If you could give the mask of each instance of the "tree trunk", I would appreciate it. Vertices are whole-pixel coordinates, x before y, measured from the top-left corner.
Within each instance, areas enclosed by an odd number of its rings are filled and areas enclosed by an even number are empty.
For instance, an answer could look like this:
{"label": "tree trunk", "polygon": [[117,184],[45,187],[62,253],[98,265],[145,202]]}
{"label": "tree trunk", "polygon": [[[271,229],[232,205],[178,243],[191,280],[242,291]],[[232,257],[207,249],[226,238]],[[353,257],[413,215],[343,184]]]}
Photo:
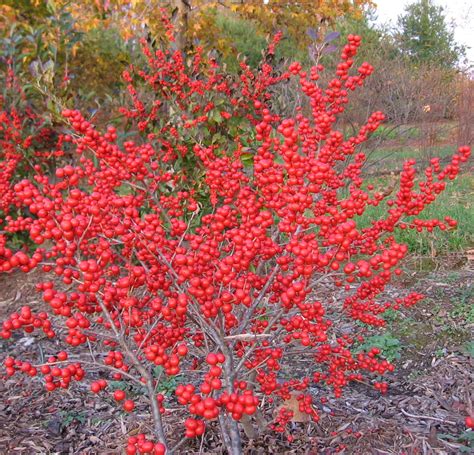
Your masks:
{"label": "tree trunk", "polygon": [[187,47],[188,36],[189,18],[191,11],[191,5],[190,0],[174,0],[174,6],[172,18],[175,28],[176,44],[179,50],[184,51]]}

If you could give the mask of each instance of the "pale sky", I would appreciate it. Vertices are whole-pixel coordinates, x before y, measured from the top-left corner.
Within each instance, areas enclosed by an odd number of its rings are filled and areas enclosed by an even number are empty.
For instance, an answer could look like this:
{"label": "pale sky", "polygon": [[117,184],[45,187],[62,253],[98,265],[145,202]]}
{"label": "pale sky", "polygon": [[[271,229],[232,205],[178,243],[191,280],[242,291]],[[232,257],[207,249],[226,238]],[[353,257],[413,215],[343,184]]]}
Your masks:
{"label": "pale sky", "polygon": [[[474,64],[474,0],[434,0],[434,4],[444,7],[447,16],[449,21],[454,21],[455,25],[455,36],[458,43],[463,44],[471,48],[467,50],[467,56],[471,63]],[[377,23],[385,23],[390,22],[395,24],[399,15],[403,13],[404,7],[408,4],[413,3],[413,0],[373,0],[377,5]]]}

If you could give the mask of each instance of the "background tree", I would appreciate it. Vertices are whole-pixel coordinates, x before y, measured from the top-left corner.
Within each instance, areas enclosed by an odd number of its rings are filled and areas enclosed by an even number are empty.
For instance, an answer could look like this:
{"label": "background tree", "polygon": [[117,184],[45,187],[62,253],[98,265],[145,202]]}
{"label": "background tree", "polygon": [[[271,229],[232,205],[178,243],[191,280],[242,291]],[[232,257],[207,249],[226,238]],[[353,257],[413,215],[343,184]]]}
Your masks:
{"label": "background tree", "polygon": [[403,15],[399,17],[397,39],[400,45],[401,51],[412,59],[417,62],[431,63],[437,65],[452,68],[456,66],[465,55],[465,47],[456,43],[453,28],[448,24],[445,12],[443,7],[435,5],[431,0],[420,0],[407,6]]}
{"label": "background tree", "polygon": [[144,0],[113,0],[105,2],[88,0],[82,3],[87,5],[87,11],[96,17],[99,11],[105,20],[109,20],[113,17],[120,18],[124,30],[136,32],[140,30],[145,22],[152,34],[161,31],[160,8],[165,8],[172,17],[176,33],[176,43],[179,48],[191,47],[197,38],[205,44],[221,47],[225,42],[220,35],[216,20],[221,15],[228,15],[252,21],[261,33],[271,33],[281,29],[289,36],[296,37],[301,44],[307,44],[309,39],[303,34],[307,27],[312,27],[334,23],[335,19],[343,15],[360,15],[365,5],[373,4],[371,0],[304,0],[297,2],[285,0],[270,0],[266,2],[259,0]]}
{"label": "background tree", "polygon": [[372,0],[304,0],[300,1],[270,0],[263,2],[259,0],[245,0],[240,2],[230,1],[231,9],[235,11],[242,17],[255,21],[261,29],[268,33],[278,29],[283,29],[285,33],[298,39],[300,43],[307,43],[308,39],[304,32],[309,27],[316,27],[322,24],[324,25],[333,24],[338,17],[345,16],[352,16],[361,17],[365,5],[373,5]]}

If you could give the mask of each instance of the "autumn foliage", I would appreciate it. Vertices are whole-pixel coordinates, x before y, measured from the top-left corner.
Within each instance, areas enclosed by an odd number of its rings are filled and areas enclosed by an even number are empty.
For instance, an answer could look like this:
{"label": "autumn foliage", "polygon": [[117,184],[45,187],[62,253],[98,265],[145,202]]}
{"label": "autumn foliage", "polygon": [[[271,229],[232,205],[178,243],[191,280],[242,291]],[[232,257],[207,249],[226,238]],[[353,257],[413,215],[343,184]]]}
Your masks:
{"label": "autumn foliage", "polygon": [[[449,229],[457,225],[453,219],[431,220],[417,218],[455,176],[470,154],[469,147],[460,147],[445,167],[436,159],[419,175],[413,159],[404,164],[397,190],[392,194],[365,184],[361,171],[366,158],[359,148],[385,119],[383,113],[374,111],[355,136],[345,138],[336,125],[351,95],[374,70],[368,63],[352,68],[362,38],[350,35],[333,78],[324,89],[317,83],[323,68],[319,63],[306,72],[297,61],[278,77],[266,63],[255,73],[242,63],[240,79],[229,78],[216,62],[198,51],[187,61],[179,51],[154,50],[143,44],[148,67],[131,69],[124,74],[133,103],[121,111],[135,133],[123,140],[118,126],[101,131],[79,111],[67,109],[61,113],[68,129],[50,152],[74,158],[49,176],[38,163],[33,178],[15,180],[18,157],[12,150],[23,144],[17,137],[23,125],[10,120],[12,113],[2,112],[2,163],[1,199],[0,270],[6,273],[42,268],[47,279],[36,286],[48,310],[24,306],[3,323],[0,335],[6,340],[23,331],[61,340],[65,350],[49,353],[44,364],[10,357],[4,362],[7,376],[24,374],[43,377],[47,391],[71,387],[78,381],[87,381],[98,398],[110,394],[127,413],[146,405],[154,431],[129,438],[126,453],[171,453],[182,449],[209,427],[218,431],[229,454],[242,453],[242,427],[247,436],[270,430],[285,433],[296,412],[317,423],[319,407],[330,393],[338,397],[351,381],[368,381],[383,393],[388,386],[380,377],[395,368],[376,349],[358,350],[366,326],[384,326],[384,312],[415,304],[423,296],[415,292],[388,302],[382,296],[407,253],[407,247],[394,239],[396,229]],[[272,111],[272,87],[295,77],[312,110],[284,118]],[[31,253],[9,247],[9,240],[16,232],[26,232],[37,248]],[[370,206],[384,206],[386,214],[364,229],[358,219]],[[142,395],[131,397],[125,389],[109,391],[110,379],[137,386]],[[181,407],[182,430],[169,426],[167,406]],[[162,384],[172,377],[180,378],[172,395],[162,394]],[[98,379],[87,372],[99,366],[103,373]],[[316,400],[310,389],[316,385],[323,391]],[[363,324],[347,331],[347,320]],[[296,399],[298,410],[286,405]],[[175,439],[180,430],[184,439]]]}

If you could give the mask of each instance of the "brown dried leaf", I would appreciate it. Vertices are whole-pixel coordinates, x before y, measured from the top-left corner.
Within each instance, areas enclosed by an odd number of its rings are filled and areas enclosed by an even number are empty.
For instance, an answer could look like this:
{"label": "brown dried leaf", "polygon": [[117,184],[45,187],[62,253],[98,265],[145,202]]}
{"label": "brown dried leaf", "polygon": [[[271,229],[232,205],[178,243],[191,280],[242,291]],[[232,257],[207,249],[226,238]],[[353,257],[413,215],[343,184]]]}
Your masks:
{"label": "brown dried leaf", "polygon": [[291,393],[291,397],[284,401],[283,405],[279,407],[278,411],[283,408],[285,408],[293,412],[293,416],[291,419],[292,422],[309,422],[311,419],[309,415],[300,411],[298,398],[299,394],[295,393]]}

